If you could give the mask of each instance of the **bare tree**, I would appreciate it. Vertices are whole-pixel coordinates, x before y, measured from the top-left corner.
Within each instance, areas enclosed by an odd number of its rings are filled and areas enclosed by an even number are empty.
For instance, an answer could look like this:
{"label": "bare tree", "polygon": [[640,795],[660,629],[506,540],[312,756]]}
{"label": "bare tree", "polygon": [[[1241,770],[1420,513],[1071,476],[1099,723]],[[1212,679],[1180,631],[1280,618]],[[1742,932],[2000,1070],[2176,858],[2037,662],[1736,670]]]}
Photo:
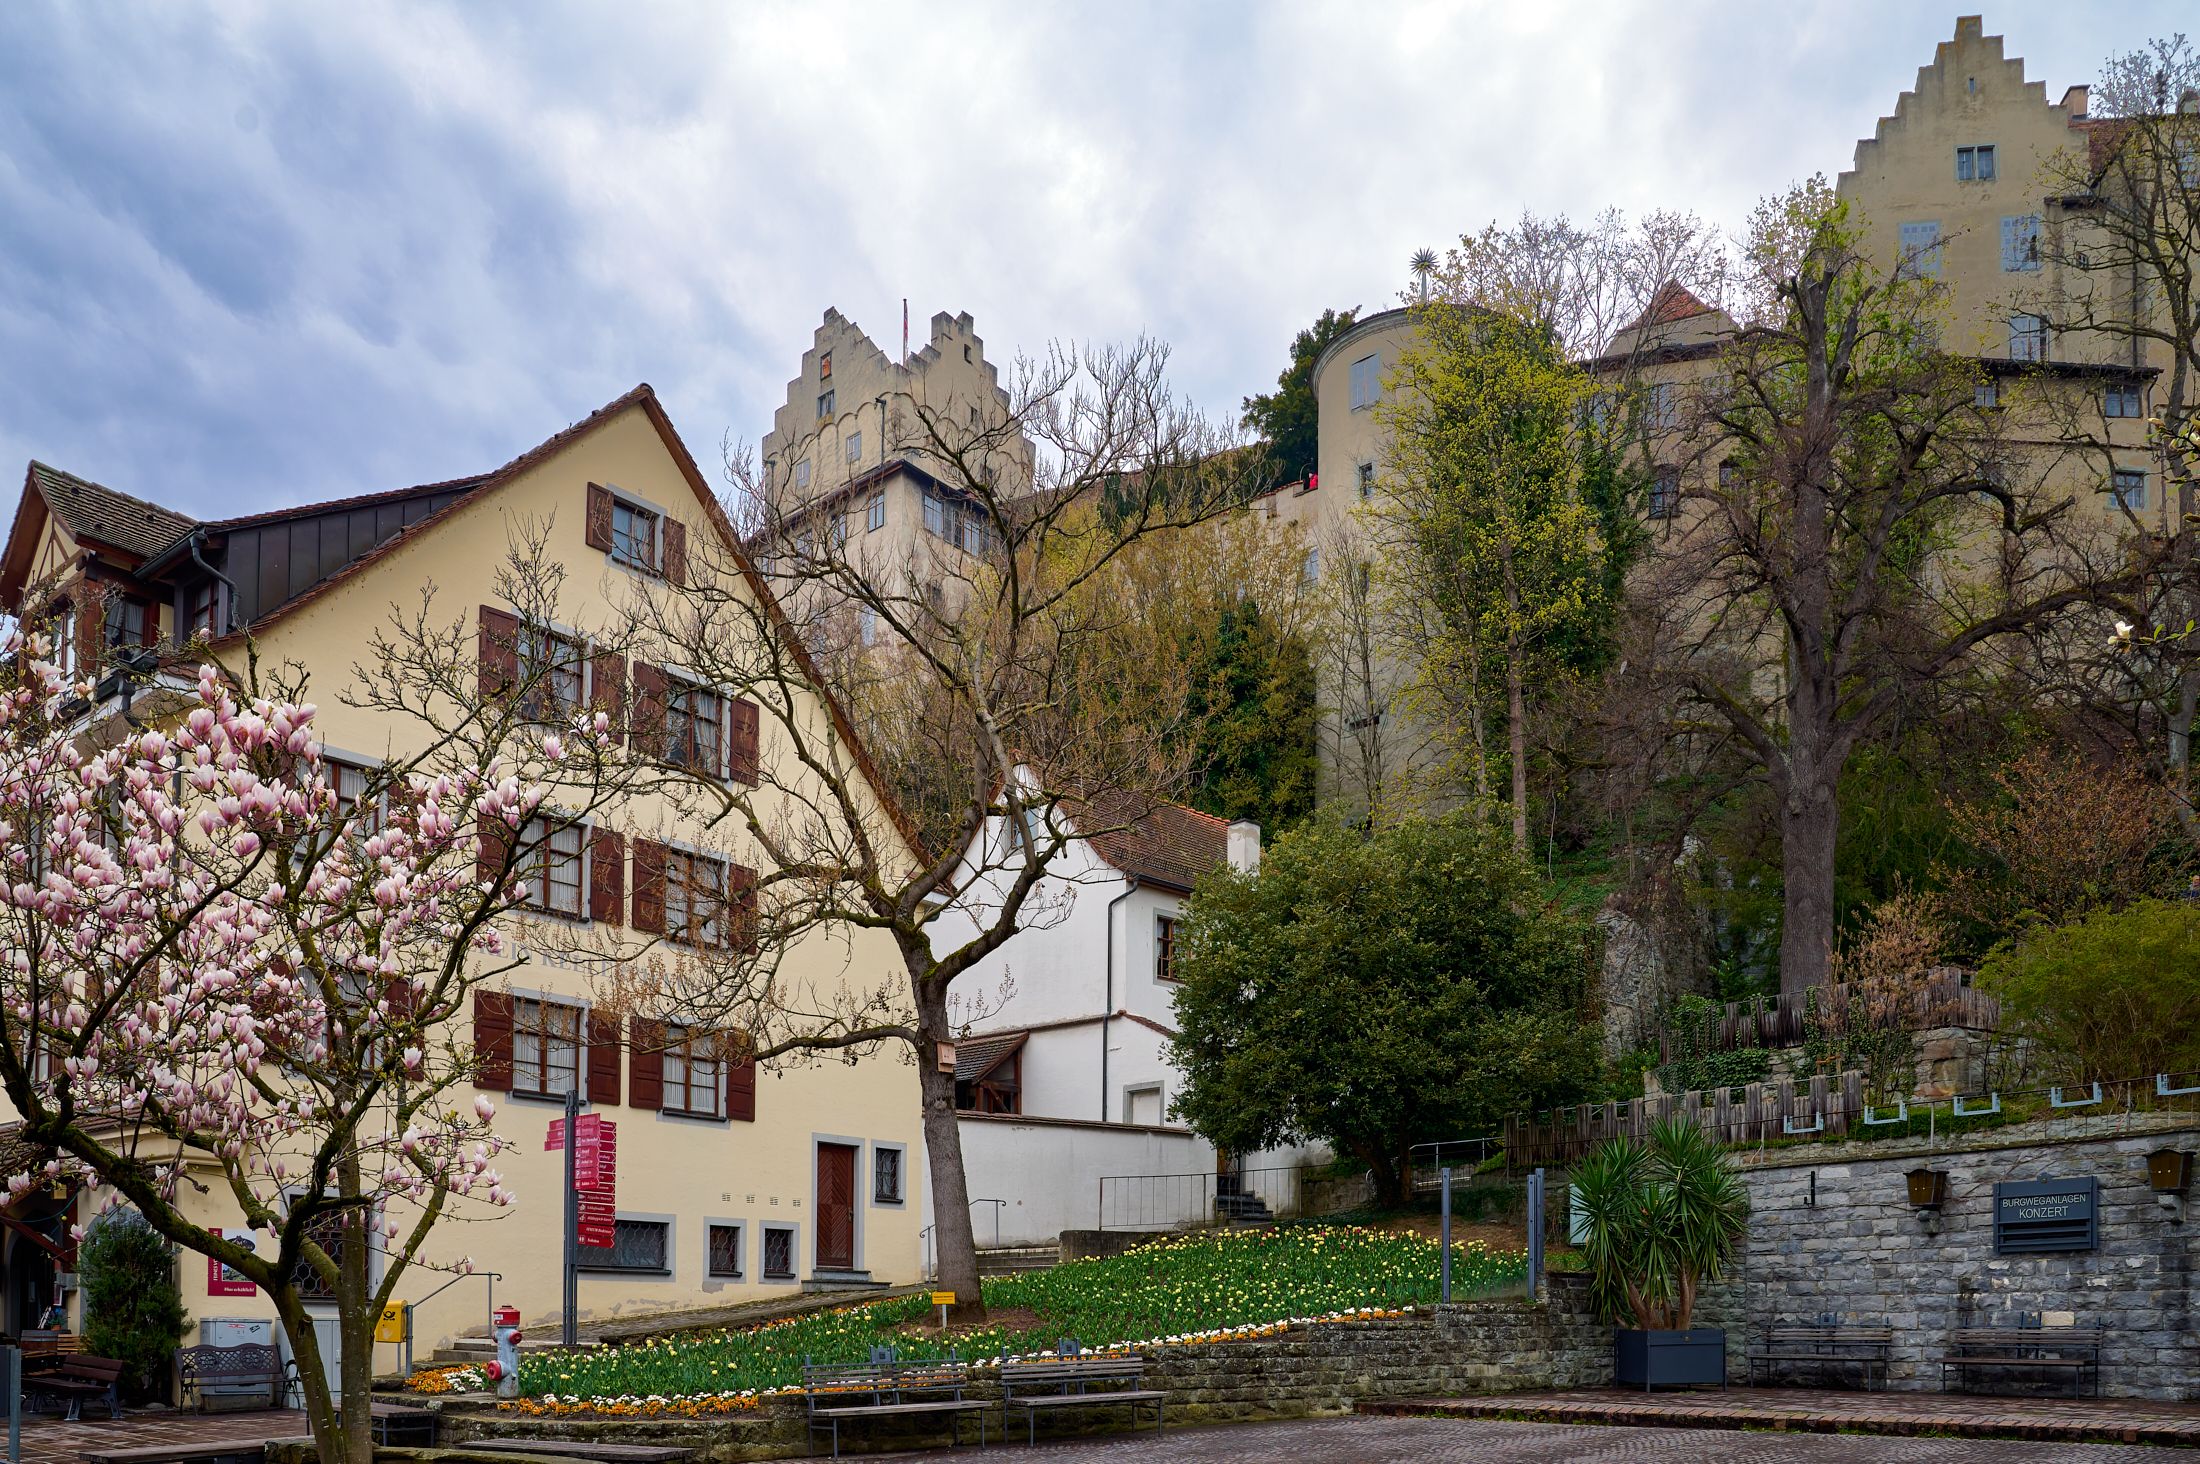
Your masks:
{"label": "bare tree", "polygon": [[[1131,826],[1181,785],[1187,760],[1182,667],[1120,664],[1131,614],[1112,577],[1121,555],[1143,538],[1197,524],[1247,499],[1258,463],[1169,389],[1164,347],[1144,341],[1123,349],[1058,348],[1042,362],[1020,362],[1006,404],[926,401],[911,393],[882,403],[886,458],[921,466],[927,530],[899,537],[848,532],[864,498],[845,491],[804,498],[791,481],[803,444],[763,470],[741,451],[729,452],[729,518],[743,523],[763,572],[732,549],[690,551],[682,583],[636,590],[631,608],[640,658],[673,692],[636,691],[635,747],[661,764],[664,790],[730,849],[761,854],[732,891],[682,889],[675,870],[664,877],[665,897],[687,909],[730,904],[720,921],[689,917],[703,933],[621,972],[629,1003],[674,1005],[717,1021],[755,1058],[797,1063],[898,1045],[919,1068],[941,1283],[956,1294],[959,1318],[983,1316],[958,1127],[952,1045],[990,1000],[955,984],[1032,920],[1051,918],[1035,898],[1050,864],[1073,839]],[[766,755],[726,772],[694,757],[678,677],[730,693],[757,708]],[[891,934],[901,966],[824,983],[798,978],[786,957],[867,929]],[[978,932],[956,944],[934,943],[941,918],[956,909]],[[1033,480],[1020,476],[1032,440],[1040,444]]]}
{"label": "bare tree", "polygon": [[1977,405],[1975,365],[1935,349],[1939,288],[1907,268],[1877,269],[1821,179],[1759,206],[1751,239],[1762,322],[1737,337],[1693,394],[1680,535],[1648,572],[1642,597],[1661,614],[1670,672],[1694,701],[1730,726],[1763,769],[1777,801],[1783,864],[1782,990],[1796,991],[1825,982],[1832,949],[1839,784],[1851,751],[1897,703],[1905,684],[1938,679],[1999,638],[2020,635],[2119,588],[2112,548],[2089,541],[2071,503],[2003,451],[1994,414]]}

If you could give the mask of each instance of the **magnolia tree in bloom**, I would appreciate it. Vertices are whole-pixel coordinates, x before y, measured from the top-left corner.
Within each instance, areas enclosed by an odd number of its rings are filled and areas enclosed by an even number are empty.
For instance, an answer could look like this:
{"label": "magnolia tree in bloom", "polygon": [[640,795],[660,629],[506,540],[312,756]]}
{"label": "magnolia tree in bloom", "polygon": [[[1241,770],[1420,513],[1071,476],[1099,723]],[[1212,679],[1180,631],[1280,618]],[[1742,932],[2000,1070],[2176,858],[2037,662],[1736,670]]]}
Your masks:
{"label": "magnolia tree in bloom", "polygon": [[[52,1153],[43,1171],[9,1178],[11,1200],[33,1185],[80,1179],[135,1208],[171,1242],[220,1262],[271,1298],[296,1359],[321,1458],[368,1461],[373,1322],[413,1268],[471,1269],[466,1260],[432,1262],[422,1249],[439,1220],[489,1217],[513,1198],[500,1179],[492,1103],[465,1092],[473,1061],[456,1022],[472,987],[505,971],[517,957],[495,922],[517,902],[515,870],[529,855],[515,834],[533,817],[585,817],[606,728],[588,713],[562,732],[525,728],[511,696],[470,706],[451,694],[470,650],[456,633],[422,636],[405,651],[378,642],[386,664],[444,670],[420,678],[429,695],[387,697],[429,714],[431,755],[387,765],[340,793],[316,736],[316,709],[292,688],[260,696],[212,664],[178,685],[165,714],[98,717],[50,659],[51,642],[33,627],[0,644],[0,1081],[29,1141]],[[306,1301],[335,1301],[341,1336],[340,1388],[330,1391]]]}

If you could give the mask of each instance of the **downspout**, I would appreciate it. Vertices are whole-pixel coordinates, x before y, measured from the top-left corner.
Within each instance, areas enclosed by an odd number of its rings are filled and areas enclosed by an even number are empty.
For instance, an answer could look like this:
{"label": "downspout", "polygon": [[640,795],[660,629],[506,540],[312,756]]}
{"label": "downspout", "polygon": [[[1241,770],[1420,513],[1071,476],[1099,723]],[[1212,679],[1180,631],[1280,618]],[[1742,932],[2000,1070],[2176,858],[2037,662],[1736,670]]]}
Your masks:
{"label": "downspout", "polygon": [[228,628],[227,621],[234,615],[238,594],[237,585],[223,573],[216,569],[203,558],[199,551],[205,536],[204,528],[194,531],[187,541],[187,548],[193,562],[225,587],[231,596],[227,606],[228,613],[222,617],[224,623],[221,628],[213,631],[216,636],[227,633]]}
{"label": "downspout", "polygon": [[1127,876],[1128,884],[1125,890],[1109,902],[1105,915],[1106,931],[1105,984],[1101,1024],[1100,1085],[1101,1089],[1100,1122],[1107,1123],[1109,1058],[1108,1040],[1113,1008],[1113,974],[1115,943],[1114,913],[1117,905],[1138,891],[1139,886],[1137,876]]}

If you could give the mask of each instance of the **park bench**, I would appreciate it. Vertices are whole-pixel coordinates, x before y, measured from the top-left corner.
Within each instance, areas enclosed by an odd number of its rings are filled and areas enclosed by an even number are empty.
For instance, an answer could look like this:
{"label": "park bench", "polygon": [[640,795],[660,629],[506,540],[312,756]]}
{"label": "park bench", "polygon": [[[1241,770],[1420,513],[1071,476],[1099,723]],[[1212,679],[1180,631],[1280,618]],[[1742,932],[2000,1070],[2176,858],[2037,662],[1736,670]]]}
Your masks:
{"label": "park bench", "polygon": [[960,1417],[973,1414],[978,1418],[981,1448],[985,1442],[985,1401],[963,1396],[971,1381],[968,1364],[954,1359],[899,1361],[890,1349],[878,1348],[868,1364],[817,1366],[804,1359],[803,1384],[811,1441],[822,1433],[830,1433],[833,1457],[838,1458],[842,1423],[875,1422],[901,1418],[942,1418],[947,1422],[950,1449],[958,1445]]}
{"label": "park bench", "polygon": [[88,1451],[81,1456],[85,1464],[260,1464],[268,1441],[231,1439],[194,1443],[177,1443]]}
{"label": "park bench", "polygon": [[67,1422],[81,1419],[81,1406],[87,1400],[101,1402],[108,1408],[110,1418],[120,1418],[119,1382],[128,1366],[121,1361],[77,1353],[62,1356],[57,1365],[27,1376],[22,1380],[25,1395],[44,1398],[64,1407]]}
{"label": "park bench", "polygon": [[[203,1413],[208,1411],[213,1400],[241,1400],[238,1407],[280,1408],[284,1400],[286,1371],[279,1349],[266,1343],[248,1343],[225,1346],[203,1344],[179,1350],[178,1366],[185,1402]],[[241,1388],[249,1391],[218,1391]]]}
{"label": "park bench", "polygon": [[503,1452],[597,1461],[601,1464],[681,1464],[692,1457],[695,1451],[692,1447],[627,1444],[522,1438],[472,1440],[464,1446],[468,1450]]}
{"label": "park bench", "polygon": [[1165,1392],[1142,1388],[1146,1363],[1139,1357],[1100,1357],[1084,1353],[1075,1341],[1065,1340],[1055,1358],[1003,1363],[1000,1370],[1005,1433],[1009,1415],[1021,1409],[1027,1416],[1027,1442],[1036,1443],[1036,1419],[1042,1412],[1079,1407],[1130,1407],[1134,1427],[1141,1409],[1150,1404],[1155,1410],[1157,1430],[1162,1426]]}
{"label": "park bench", "polygon": [[1828,1320],[1816,1323],[1776,1326],[1765,1329],[1760,1345],[1747,1352],[1750,1384],[1754,1385],[1761,1366],[1769,1382],[1776,1378],[1781,1365],[1815,1368],[1821,1376],[1829,1370],[1837,1374],[1855,1366],[1864,1387],[1869,1390],[1875,1369],[1884,1388],[1894,1335],[1891,1327],[1842,1324]]}
{"label": "park bench", "polygon": [[1958,1329],[1951,1334],[1946,1355],[1941,1359],[1944,1392],[1952,1369],[1959,1380],[1967,1379],[1975,1370],[2029,1371],[2069,1377],[2073,1396],[2078,1396],[2089,1379],[2096,1397],[2099,1391],[2099,1362],[2104,1333],[2100,1326],[2021,1326]]}

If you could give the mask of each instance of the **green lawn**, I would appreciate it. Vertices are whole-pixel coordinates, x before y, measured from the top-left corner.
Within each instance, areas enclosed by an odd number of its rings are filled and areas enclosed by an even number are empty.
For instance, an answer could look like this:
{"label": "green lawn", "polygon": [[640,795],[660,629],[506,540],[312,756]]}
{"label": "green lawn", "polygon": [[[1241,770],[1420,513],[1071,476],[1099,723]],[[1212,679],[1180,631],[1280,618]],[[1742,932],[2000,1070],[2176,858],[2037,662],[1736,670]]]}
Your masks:
{"label": "green lawn", "polygon": [[[988,1308],[1037,1314],[953,1339],[952,1348],[965,1359],[1052,1350],[1063,1336],[1089,1346],[1182,1339],[1367,1309],[1389,1311],[1438,1300],[1440,1245],[1419,1237],[1347,1227],[1293,1226],[1265,1230],[1209,1233],[1165,1239],[1120,1257],[1072,1262],[1047,1270],[985,1281]],[[892,1345],[905,1357],[942,1356],[950,1349],[936,1338],[899,1330],[936,1315],[920,1296],[856,1306],[743,1330],[693,1334],[593,1353],[530,1356],[521,1363],[522,1395],[556,1407],[616,1404],[616,1410],[737,1403],[746,1395],[799,1383],[802,1362],[862,1362],[873,1346]],[[1472,1296],[1515,1283],[1524,1276],[1524,1256],[1461,1245],[1454,1252],[1454,1296]],[[451,1386],[477,1387],[472,1378],[452,1377]]]}

